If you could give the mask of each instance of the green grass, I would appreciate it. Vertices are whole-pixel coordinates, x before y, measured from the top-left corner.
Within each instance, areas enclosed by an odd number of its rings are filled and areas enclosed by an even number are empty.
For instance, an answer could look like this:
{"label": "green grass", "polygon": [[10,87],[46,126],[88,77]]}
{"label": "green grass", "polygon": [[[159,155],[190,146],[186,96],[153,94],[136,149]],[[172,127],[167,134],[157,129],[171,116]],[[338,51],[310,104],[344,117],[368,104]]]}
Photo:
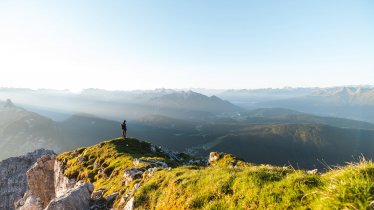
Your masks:
{"label": "green grass", "polygon": [[[125,140],[119,138],[110,141],[106,141],[91,147],[85,148],[80,148],[73,151],[60,154],[57,158],[58,160],[66,162],[64,174],[70,178],[74,178],[78,180],[88,181],[93,183],[96,189],[103,189],[107,190],[106,194],[108,194],[122,190],[126,188],[122,180],[123,173],[125,169],[134,168],[139,168],[147,166],[150,163],[141,163],[136,166],[132,165],[135,158],[148,157],[153,157],[159,160],[168,162],[163,154],[159,152],[153,153],[150,148],[152,146],[146,142],[142,142],[135,139],[128,138]],[[80,163],[79,159],[84,159]]]}
{"label": "green grass", "polygon": [[[374,165],[372,161],[367,161],[363,160],[356,164],[351,164],[345,167],[333,170],[321,176],[322,179],[325,184],[319,191],[319,196],[313,205],[315,208],[323,207],[340,209],[374,209]],[[371,208],[369,207],[371,202]]]}
{"label": "green grass", "polygon": [[[115,202],[114,206],[119,209],[123,208],[126,203],[120,203],[120,199],[129,194],[129,198],[135,195],[135,206],[139,209],[373,209],[374,191],[374,162],[363,160],[356,164],[351,164],[344,167],[334,169],[323,174],[310,174],[305,171],[298,170],[288,167],[277,167],[269,165],[255,165],[247,163],[229,154],[224,154],[209,166],[187,166],[169,159],[160,151],[152,152],[150,144],[133,139],[125,139],[119,138],[86,148],[81,148],[71,152],[64,153],[58,156],[58,160],[65,161],[65,175],[71,178],[92,182],[96,189],[106,189],[106,195],[115,192],[121,191]],[[151,174],[147,173],[143,174],[143,178],[134,181],[127,186],[123,182],[123,173],[125,169],[135,167],[140,168],[148,165],[144,162],[136,166],[132,163],[135,158],[154,159],[167,162],[173,169],[161,168]],[[132,190],[136,182],[141,187],[137,190]],[[184,156],[187,163],[189,156]]]}

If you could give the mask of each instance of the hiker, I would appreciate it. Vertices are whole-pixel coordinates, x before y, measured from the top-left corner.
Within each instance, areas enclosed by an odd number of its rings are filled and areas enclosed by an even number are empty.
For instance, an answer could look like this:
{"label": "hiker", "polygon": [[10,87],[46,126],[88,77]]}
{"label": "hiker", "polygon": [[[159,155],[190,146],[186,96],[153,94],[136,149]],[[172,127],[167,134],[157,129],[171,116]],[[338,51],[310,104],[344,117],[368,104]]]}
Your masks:
{"label": "hiker", "polygon": [[123,138],[126,138],[127,130],[126,121],[125,119],[121,125]]}

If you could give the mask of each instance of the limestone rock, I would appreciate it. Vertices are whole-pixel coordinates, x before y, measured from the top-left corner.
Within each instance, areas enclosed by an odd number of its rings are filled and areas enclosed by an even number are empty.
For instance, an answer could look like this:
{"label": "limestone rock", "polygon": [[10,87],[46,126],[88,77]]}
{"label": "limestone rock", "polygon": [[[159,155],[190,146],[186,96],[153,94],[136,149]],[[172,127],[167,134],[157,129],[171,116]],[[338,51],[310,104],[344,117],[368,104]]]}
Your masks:
{"label": "limestone rock", "polygon": [[307,173],[310,174],[318,174],[318,169],[314,169],[312,170],[308,170]]}
{"label": "limestone rock", "polygon": [[213,162],[219,159],[220,157],[220,153],[216,152],[211,152],[209,158],[209,163]]}
{"label": "limestone rock", "polygon": [[59,197],[63,195],[70,189],[74,188],[76,181],[73,179],[68,179],[63,173],[63,166],[61,162],[55,161],[54,168],[54,178],[55,196],[58,197]]}
{"label": "limestone rock", "polygon": [[38,159],[36,163],[34,164],[32,168],[27,171],[28,190],[30,195],[37,195],[41,200],[43,207],[47,206],[50,200],[51,200],[55,197],[54,174],[54,167],[55,161],[54,156],[45,155]]}
{"label": "limestone rock", "polygon": [[142,177],[143,171],[139,170],[135,168],[130,168],[132,169],[128,169],[124,171],[124,176],[123,174],[124,181],[126,185],[130,182],[136,179],[138,179]]}
{"label": "limestone rock", "polygon": [[91,194],[94,189],[93,185],[90,183],[76,182],[67,178],[63,174],[62,164],[55,160],[55,156],[42,156],[27,172],[28,189],[23,198],[16,203],[17,210],[73,210],[90,209]]}
{"label": "limestone rock", "polygon": [[29,195],[23,204],[22,202],[22,206],[20,206],[19,210],[43,210],[43,204],[40,197],[34,195],[30,195],[30,197]]}
{"label": "limestone rock", "polygon": [[134,197],[132,197],[126,204],[123,210],[133,210],[135,206],[134,205]]}
{"label": "limestone rock", "polygon": [[149,163],[153,166],[166,168],[168,167],[167,163],[153,159],[139,159],[135,158],[133,162],[134,166],[138,166],[141,163]]}
{"label": "limestone rock", "polygon": [[9,158],[2,161],[0,161],[0,209],[10,210],[14,209],[14,203],[21,198],[27,189],[27,180],[26,173],[35,162],[39,158],[44,155],[51,154],[49,155],[56,154],[52,151],[43,149],[39,149],[27,154],[22,156]]}
{"label": "limestone rock", "polygon": [[119,192],[114,192],[116,193],[113,193],[105,197],[106,201],[109,203],[110,203],[114,202],[115,198],[119,195]]}
{"label": "limestone rock", "polygon": [[82,210],[89,209],[91,194],[93,192],[94,188],[92,184],[90,183],[77,183],[77,184],[74,188],[69,190],[62,196],[54,199],[50,201],[49,205],[44,209],[46,210]]}
{"label": "limestone rock", "polygon": [[108,205],[107,206],[107,201],[104,197],[103,199],[103,195],[105,192],[106,191],[101,189],[96,191],[95,191],[91,194],[90,209],[91,210],[106,210]]}
{"label": "limestone rock", "polygon": [[98,191],[94,191],[91,195],[91,199],[94,200],[100,199],[104,196],[102,195],[106,192],[103,190],[96,190]]}

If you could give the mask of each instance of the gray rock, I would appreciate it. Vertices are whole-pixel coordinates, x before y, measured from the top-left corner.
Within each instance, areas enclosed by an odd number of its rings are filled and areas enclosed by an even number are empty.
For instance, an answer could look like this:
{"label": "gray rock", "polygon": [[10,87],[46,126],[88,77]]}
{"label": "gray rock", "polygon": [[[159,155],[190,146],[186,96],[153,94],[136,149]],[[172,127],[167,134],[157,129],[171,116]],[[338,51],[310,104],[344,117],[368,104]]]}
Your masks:
{"label": "gray rock", "polygon": [[119,192],[114,192],[116,193],[113,193],[105,197],[106,201],[110,203],[114,201],[119,194]]}
{"label": "gray rock", "polygon": [[312,170],[308,170],[307,173],[310,174],[317,174],[318,173],[318,169],[314,169]]}
{"label": "gray rock", "polygon": [[140,164],[141,160],[136,158],[135,160],[134,158],[133,164],[136,166]]}
{"label": "gray rock", "polygon": [[127,198],[129,197],[129,194],[126,194],[125,196],[121,198],[119,204],[121,205],[125,203]]}
{"label": "gray rock", "polygon": [[220,153],[216,152],[211,152],[209,158],[209,163],[216,161],[220,158]]}
{"label": "gray rock", "polygon": [[78,160],[79,163],[81,163],[86,160],[85,159],[84,157],[79,157]]}
{"label": "gray rock", "polygon": [[74,188],[76,183],[75,179],[69,179],[64,175],[63,170],[63,164],[57,161],[55,161],[54,170],[54,180],[55,192],[55,196],[58,197],[62,196],[67,191],[70,189]]}
{"label": "gray rock", "polygon": [[134,197],[132,197],[126,204],[123,210],[133,210],[135,206],[134,205]]}
{"label": "gray rock", "polygon": [[35,151],[22,156],[9,158],[2,161],[0,161],[0,209],[11,210],[15,208],[14,203],[21,198],[27,189],[27,180],[26,173],[30,168],[37,160],[39,158],[44,155],[51,155],[56,154],[52,151],[43,149],[39,149]]}
{"label": "gray rock", "polygon": [[74,188],[69,190],[62,196],[54,199],[50,201],[49,205],[44,209],[47,210],[83,210],[88,209],[90,208],[89,203],[90,203],[91,193],[92,193],[94,188],[92,184],[90,183],[77,183],[77,184]]}
{"label": "gray rock", "polygon": [[141,163],[151,163],[151,165],[155,166],[164,167],[162,168],[166,168],[169,166],[164,162],[153,159],[134,159],[133,164],[136,166],[140,164]]}
{"label": "gray rock", "polygon": [[75,182],[75,180],[71,180],[64,176],[61,162],[55,161],[55,156],[43,156],[37,160],[37,161],[27,172],[27,181],[28,189],[23,198],[16,203],[16,210],[26,210],[31,209],[35,210],[50,209],[88,209],[90,201],[91,195],[94,189],[93,185],[90,183]]}
{"label": "gray rock", "polygon": [[153,145],[151,145],[151,148],[150,148],[153,153],[156,153],[157,151],[156,147]]}
{"label": "gray rock", "polygon": [[134,185],[134,189],[137,190],[140,188],[140,185],[141,184],[137,183]]}
{"label": "gray rock", "polygon": [[17,209],[21,210],[43,210],[43,204],[40,197],[33,195],[29,196],[27,198],[20,208]]}
{"label": "gray rock", "polygon": [[106,192],[103,190],[96,190],[98,191],[94,191],[91,195],[91,199],[93,200],[97,200],[102,198],[104,193]]}
{"label": "gray rock", "polygon": [[136,179],[142,178],[143,171],[139,170],[135,168],[130,168],[132,169],[128,169],[124,171],[124,176],[123,174],[124,181],[126,185],[130,182]]}
{"label": "gray rock", "polygon": [[40,158],[37,161],[27,172],[28,191],[30,195],[36,195],[40,198],[42,203],[44,207],[48,205],[49,201],[55,197],[54,174],[54,168],[55,160],[53,156],[45,155]]}
{"label": "gray rock", "polygon": [[102,197],[105,192],[104,190],[97,190],[99,191],[95,191],[91,194],[90,209],[91,210],[104,210],[108,209],[108,203],[106,199]]}

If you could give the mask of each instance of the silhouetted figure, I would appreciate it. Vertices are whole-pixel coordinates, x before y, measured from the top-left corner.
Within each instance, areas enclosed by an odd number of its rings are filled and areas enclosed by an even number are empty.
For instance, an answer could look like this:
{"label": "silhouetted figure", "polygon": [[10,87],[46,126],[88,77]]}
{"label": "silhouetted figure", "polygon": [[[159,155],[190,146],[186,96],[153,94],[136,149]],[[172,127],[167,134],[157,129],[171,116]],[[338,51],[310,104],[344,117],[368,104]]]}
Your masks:
{"label": "silhouetted figure", "polygon": [[121,125],[122,130],[123,138],[126,138],[127,130],[126,121],[125,119]]}

